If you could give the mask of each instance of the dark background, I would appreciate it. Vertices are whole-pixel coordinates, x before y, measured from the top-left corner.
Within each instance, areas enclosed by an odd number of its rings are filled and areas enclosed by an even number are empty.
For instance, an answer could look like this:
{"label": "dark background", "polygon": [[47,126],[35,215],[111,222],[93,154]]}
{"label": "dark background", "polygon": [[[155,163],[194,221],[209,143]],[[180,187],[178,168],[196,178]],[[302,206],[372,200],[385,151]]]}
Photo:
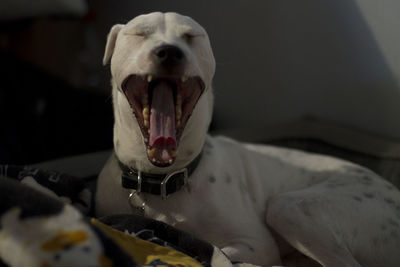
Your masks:
{"label": "dark background", "polygon": [[112,114],[111,99],[100,93],[79,89],[59,78],[11,54],[2,54],[3,63],[8,67],[3,70],[4,77],[2,84],[6,90],[2,90],[0,101],[1,126],[0,137],[0,163],[28,164],[65,156],[112,148]]}
{"label": "dark background", "polygon": [[[290,137],[311,138],[323,140],[369,152],[378,150],[368,142],[358,143],[359,138],[350,138],[310,122],[321,121],[397,144],[400,139],[400,34],[399,2],[391,0],[380,1],[366,0],[360,1],[344,0],[325,2],[310,0],[297,2],[276,0],[262,1],[248,0],[218,1],[102,1],[56,0],[38,7],[33,0],[32,6],[19,6],[17,0],[4,0],[0,5],[0,53],[2,61],[0,91],[0,163],[29,164],[67,156],[103,150],[112,148],[112,107],[109,69],[101,64],[106,37],[111,26],[116,23],[125,23],[137,15],[153,11],[174,11],[191,16],[206,28],[209,34],[217,61],[217,72],[214,85],[216,102],[212,131],[232,136],[243,140],[273,142],[278,139]],[[381,154],[400,155],[395,146],[385,146]],[[77,8],[70,8],[71,3],[80,3]]]}

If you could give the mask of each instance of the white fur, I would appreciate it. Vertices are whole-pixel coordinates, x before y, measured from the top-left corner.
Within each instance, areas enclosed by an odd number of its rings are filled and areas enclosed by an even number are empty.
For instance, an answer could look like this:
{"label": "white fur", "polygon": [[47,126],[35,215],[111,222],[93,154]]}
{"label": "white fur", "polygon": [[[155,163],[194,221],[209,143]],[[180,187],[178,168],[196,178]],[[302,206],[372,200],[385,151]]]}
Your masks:
{"label": "white fur", "polygon": [[[203,28],[191,19],[174,13],[153,13],[137,17],[125,25],[117,25],[112,28],[107,41],[104,64],[111,58],[111,66],[115,120],[114,133],[114,152],[100,174],[96,199],[98,216],[133,212],[127,200],[130,191],[121,187],[121,171],[118,166],[115,155],[124,163],[146,172],[165,173],[182,168],[190,162],[204,149],[201,162],[189,179],[188,186],[164,200],[157,196],[141,194],[141,200],[146,202],[146,216],[162,221],[189,232],[222,248],[231,260],[268,266],[281,263],[293,247],[326,267],[349,266],[400,266],[400,255],[397,250],[400,245],[400,194],[398,190],[372,172],[354,164],[329,157],[310,154],[298,151],[261,145],[242,144],[225,137],[211,137],[206,134],[211,118],[213,101],[211,85],[215,69],[215,63],[207,35]],[[185,76],[200,76],[207,86],[185,128],[178,150],[177,159],[172,166],[165,168],[155,167],[148,161],[141,131],[126,98],[121,90],[121,82],[131,74],[145,74],[155,72],[157,67],[149,57],[149,51],[160,44],[173,44],[182,49],[188,58]],[[195,31],[198,35],[189,46],[180,36],[188,30]],[[147,37],[137,36],[138,30],[141,35],[145,31]],[[284,246],[283,238],[289,243],[290,247]]]}

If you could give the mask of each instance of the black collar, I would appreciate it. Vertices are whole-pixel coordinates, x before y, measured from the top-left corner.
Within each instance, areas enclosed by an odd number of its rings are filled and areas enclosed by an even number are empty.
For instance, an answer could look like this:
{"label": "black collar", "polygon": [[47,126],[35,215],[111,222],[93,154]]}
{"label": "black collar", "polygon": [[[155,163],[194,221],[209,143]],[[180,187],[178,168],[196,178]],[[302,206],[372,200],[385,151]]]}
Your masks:
{"label": "black collar", "polygon": [[169,195],[181,189],[187,182],[189,176],[191,175],[198,165],[200,161],[202,153],[200,153],[191,163],[184,168],[180,170],[165,174],[156,174],[146,173],[139,171],[124,164],[118,159],[118,163],[122,171],[122,186],[127,189],[134,189],[138,193],[142,192],[151,194],[156,195],[161,195],[162,199],[166,199]]}

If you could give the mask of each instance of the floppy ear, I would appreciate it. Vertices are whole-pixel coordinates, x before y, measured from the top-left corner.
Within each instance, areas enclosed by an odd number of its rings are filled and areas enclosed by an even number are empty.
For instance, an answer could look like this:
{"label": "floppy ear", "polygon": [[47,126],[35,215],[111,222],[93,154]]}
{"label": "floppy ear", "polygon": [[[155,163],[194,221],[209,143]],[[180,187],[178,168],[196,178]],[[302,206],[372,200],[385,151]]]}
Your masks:
{"label": "floppy ear", "polygon": [[115,24],[111,29],[107,37],[107,41],[105,49],[105,51],[103,59],[103,65],[106,65],[110,59],[114,51],[115,45],[116,40],[119,32],[122,28],[125,25],[121,24]]}

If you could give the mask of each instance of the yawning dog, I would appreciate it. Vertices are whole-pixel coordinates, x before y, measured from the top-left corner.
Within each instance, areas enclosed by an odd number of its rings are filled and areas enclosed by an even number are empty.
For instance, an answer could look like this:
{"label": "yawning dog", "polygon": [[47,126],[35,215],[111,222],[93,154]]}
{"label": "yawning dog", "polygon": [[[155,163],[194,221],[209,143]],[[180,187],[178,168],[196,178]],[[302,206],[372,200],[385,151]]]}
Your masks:
{"label": "yawning dog", "polygon": [[104,58],[104,65],[111,59],[112,89],[115,122],[114,129],[114,151],[99,177],[96,201],[98,216],[120,213],[139,213],[189,232],[221,248],[232,261],[246,262],[265,266],[278,265],[294,248],[326,267],[355,267],[400,266],[400,193],[396,188],[367,169],[339,159],[270,146],[243,144],[225,137],[212,137],[206,134],[212,117],[213,103],[212,81],[215,70],[215,61],[206,31],[191,18],[172,13],[157,13],[137,16],[125,25],[114,25],[109,33]]}

